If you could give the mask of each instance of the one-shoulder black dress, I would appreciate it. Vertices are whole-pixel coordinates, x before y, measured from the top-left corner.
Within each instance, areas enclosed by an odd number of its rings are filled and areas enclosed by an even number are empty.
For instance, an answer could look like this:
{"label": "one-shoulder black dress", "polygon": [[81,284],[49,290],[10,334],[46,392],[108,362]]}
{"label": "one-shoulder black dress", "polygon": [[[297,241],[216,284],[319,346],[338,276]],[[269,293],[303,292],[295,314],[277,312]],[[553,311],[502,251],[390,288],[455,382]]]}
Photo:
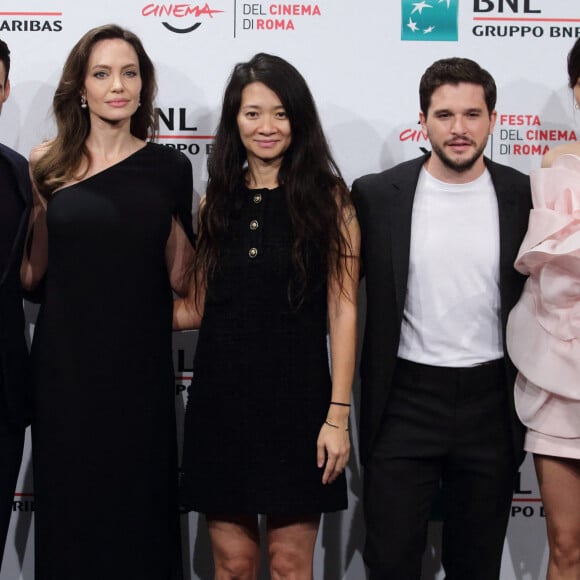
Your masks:
{"label": "one-shoulder black dress", "polygon": [[182,154],[158,144],[149,144],[130,157],[100,173],[56,192],[48,202],[47,216],[49,252],[45,300],[40,311],[32,347],[35,394],[35,414],[33,422],[33,456],[35,503],[36,580],[166,580],[177,577],[178,563],[177,459],[175,421],[175,392],[172,362],[172,293],[164,254],[174,216],[191,236],[192,171],[190,161]]}
{"label": "one-shoulder black dress", "polygon": [[291,256],[294,237],[284,189],[256,190],[241,188],[237,195],[237,205],[230,221],[228,238],[222,249],[217,270],[209,282],[202,325],[199,335],[185,419],[181,490],[181,503],[184,509],[217,514],[302,514],[334,511],[346,508],[346,482],[343,474],[332,484],[322,485],[322,470],[317,467],[316,439],[327,414],[331,391],[326,335],[327,327],[326,279],[316,252],[312,247],[307,255],[308,289],[301,304],[297,304],[290,280],[294,277]]}

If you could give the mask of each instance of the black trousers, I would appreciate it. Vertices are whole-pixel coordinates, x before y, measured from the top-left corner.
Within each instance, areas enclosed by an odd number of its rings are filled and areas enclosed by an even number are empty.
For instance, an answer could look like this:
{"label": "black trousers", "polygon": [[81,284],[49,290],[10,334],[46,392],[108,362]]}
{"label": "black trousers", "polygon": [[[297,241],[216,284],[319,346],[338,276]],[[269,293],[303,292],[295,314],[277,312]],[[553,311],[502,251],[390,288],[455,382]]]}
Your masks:
{"label": "black trousers", "polygon": [[7,533],[12,512],[13,499],[22,457],[25,432],[24,428],[12,425],[9,420],[1,384],[0,382],[0,569],[2,562]]}
{"label": "black trousers", "polygon": [[419,580],[431,505],[436,494],[442,489],[444,506],[442,549],[442,561],[447,580],[495,580],[499,578],[503,545],[508,520],[516,470],[512,452],[503,360],[467,368],[435,367],[399,360],[381,430],[364,472],[364,511],[367,532],[364,559],[370,571],[370,580]]}

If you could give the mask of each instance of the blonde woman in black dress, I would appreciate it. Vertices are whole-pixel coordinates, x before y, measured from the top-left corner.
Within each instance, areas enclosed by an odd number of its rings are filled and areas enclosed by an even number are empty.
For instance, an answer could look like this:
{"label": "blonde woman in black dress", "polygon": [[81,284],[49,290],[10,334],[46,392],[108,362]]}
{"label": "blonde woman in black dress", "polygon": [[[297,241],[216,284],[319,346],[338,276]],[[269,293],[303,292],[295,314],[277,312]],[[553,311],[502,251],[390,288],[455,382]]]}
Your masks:
{"label": "blonde woman in black dress", "polygon": [[53,104],[58,131],[55,139],[34,149],[31,161],[36,198],[30,233],[30,248],[22,267],[23,284],[31,289],[46,275],[45,298],[38,318],[32,349],[34,379],[33,458],[34,463],[36,580],[167,580],[178,576],[179,558],[174,379],[172,365],[172,289],[182,294],[188,286],[183,265],[192,259],[191,230],[192,175],[190,161],[181,154],[146,140],[153,131],[154,68],[137,36],[116,26],[108,25],[86,32],[67,58]]}

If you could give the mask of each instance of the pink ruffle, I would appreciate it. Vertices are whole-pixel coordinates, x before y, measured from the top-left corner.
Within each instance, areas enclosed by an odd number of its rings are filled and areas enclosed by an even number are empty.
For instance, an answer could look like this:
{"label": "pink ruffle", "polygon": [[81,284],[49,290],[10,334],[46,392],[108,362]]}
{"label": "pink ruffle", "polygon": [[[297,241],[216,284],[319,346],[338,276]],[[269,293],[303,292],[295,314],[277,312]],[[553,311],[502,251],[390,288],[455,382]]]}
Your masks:
{"label": "pink ruffle", "polygon": [[564,155],[557,159],[551,167],[536,170],[531,173],[532,193],[534,208],[531,212],[527,233],[522,243],[515,265],[516,269],[529,276],[522,297],[510,315],[507,332],[508,351],[520,374],[516,383],[516,405],[523,422],[537,431],[565,437],[580,437],[580,156]]}

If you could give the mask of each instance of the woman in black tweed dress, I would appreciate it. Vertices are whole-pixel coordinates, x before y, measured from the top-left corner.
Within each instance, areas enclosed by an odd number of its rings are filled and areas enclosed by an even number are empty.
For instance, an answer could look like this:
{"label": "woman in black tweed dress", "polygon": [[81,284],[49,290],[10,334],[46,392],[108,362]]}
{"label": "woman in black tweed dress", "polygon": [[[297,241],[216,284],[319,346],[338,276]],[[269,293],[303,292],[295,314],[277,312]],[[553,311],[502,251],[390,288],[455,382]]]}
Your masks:
{"label": "woman in black tweed dress", "polygon": [[[267,539],[272,577],[311,578],[314,547],[321,513],[347,508],[345,469],[349,456],[348,413],[355,361],[356,299],[358,279],[359,229],[346,187],[327,147],[313,99],[303,78],[293,66],[276,56],[260,54],[235,67],[226,89],[221,117],[210,159],[207,193],[200,210],[200,228],[194,267],[196,278],[189,300],[176,302],[174,327],[185,328],[201,323],[185,421],[185,434],[181,489],[182,507],[206,514],[212,544],[217,578],[257,578],[259,550],[258,513],[267,515]],[[330,338],[330,374],[326,331]]]}

